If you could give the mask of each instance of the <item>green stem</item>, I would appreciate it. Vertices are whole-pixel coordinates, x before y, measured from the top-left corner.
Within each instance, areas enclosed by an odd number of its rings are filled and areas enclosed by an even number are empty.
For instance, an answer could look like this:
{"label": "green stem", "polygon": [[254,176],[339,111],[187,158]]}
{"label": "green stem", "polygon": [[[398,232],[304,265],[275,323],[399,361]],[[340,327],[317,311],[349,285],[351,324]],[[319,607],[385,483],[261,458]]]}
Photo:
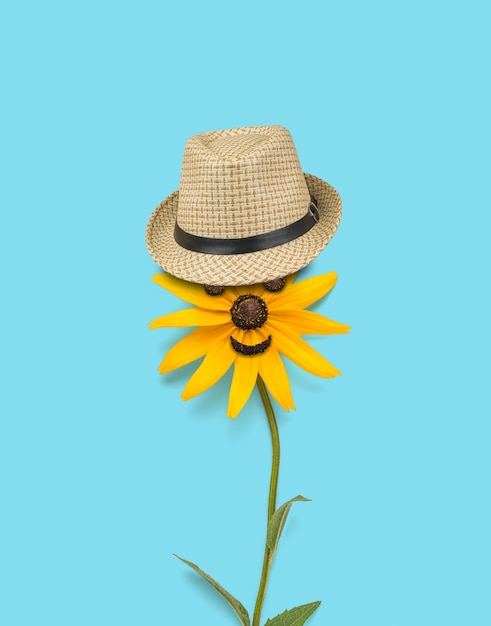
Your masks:
{"label": "green stem", "polygon": [[[257,381],[257,385],[266,413],[271,434],[272,444],[272,463],[268,503],[268,513],[267,522],[269,523],[276,509],[276,497],[278,481],[280,457],[280,446],[279,433],[272,405],[265,385],[261,377],[258,374]],[[252,626],[259,626],[270,569],[273,557],[273,553],[268,547],[266,542],[265,547],[262,571],[253,617]]]}

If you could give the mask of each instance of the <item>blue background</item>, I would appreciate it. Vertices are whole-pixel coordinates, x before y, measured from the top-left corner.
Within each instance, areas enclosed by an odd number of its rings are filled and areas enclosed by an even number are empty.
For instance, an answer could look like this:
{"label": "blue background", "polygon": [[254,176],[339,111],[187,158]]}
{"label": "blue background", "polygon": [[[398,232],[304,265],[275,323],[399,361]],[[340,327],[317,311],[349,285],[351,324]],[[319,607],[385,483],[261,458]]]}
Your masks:
{"label": "blue background", "polygon": [[182,331],[146,331],[149,320],[183,305],[150,281],[157,268],[144,249],[144,230],[152,209],[178,186],[183,146],[191,134],[242,125],[283,124],[292,132],[304,170],[329,180],[343,196],[344,216],[336,238],[303,275],[338,271],[338,286],[315,310],[354,327],[350,336],[312,338],[311,344],[343,371],[343,377],[326,382],[288,365],[298,410],[287,414],[278,409],[283,454],[278,501],[302,494],[313,499],[293,506],[273,568],[262,621],[294,605],[323,600],[309,624],[337,626],[490,625],[491,565],[489,490],[489,282],[490,174],[489,19],[486,2],[381,2],[364,2],[92,2],[17,2],[1,9],[1,294],[1,483],[0,622],[8,626],[238,624],[226,603],[171,553],[197,562],[252,610],[262,561],[270,448],[268,429],[256,396],[235,422],[224,417],[230,378],[186,405],[178,397],[193,368],[161,378],[155,368]]}

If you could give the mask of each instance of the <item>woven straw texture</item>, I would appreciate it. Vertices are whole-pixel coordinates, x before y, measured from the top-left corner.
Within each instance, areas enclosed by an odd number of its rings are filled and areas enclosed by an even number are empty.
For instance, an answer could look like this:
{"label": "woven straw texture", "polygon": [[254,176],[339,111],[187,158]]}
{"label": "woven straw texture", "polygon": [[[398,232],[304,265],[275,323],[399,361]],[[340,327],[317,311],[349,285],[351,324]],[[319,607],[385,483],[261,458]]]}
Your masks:
{"label": "woven straw texture", "polygon": [[[171,274],[185,280],[202,284],[233,285],[253,284],[288,275],[302,268],[314,259],[328,243],[337,229],[341,216],[341,199],[335,190],[323,180],[302,172],[294,144],[289,131],[279,126],[251,127],[206,133],[189,138],[184,153],[181,174],[180,189],[169,196],[155,209],[148,223],[146,237],[148,250],[158,265]],[[224,239],[248,237],[272,231],[291,224],[304,216],[309,205],[310,193],[316,198],[319,212],[319,223],[302,236],[292,241],[269,249],[251,253],[232,255],[221,255],[198,253],[183,248],[175,242],[173,234],[176,219],[182,229],[194,235]]]}

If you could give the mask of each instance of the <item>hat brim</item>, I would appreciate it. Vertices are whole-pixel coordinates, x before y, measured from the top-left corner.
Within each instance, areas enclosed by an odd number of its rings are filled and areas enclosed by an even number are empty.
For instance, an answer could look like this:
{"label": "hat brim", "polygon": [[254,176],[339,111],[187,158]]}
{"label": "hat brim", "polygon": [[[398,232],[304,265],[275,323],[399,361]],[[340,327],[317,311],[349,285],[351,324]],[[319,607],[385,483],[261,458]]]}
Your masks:
{"label": "hat brim", "polygon": [[177,212],[179,191],[175,191],[156,207],[149,220],[146,233],[146,242],[149,253],[158,265],[168,273],[181,279],[200,284],[217,285],[245,285],[263,282],[294,273],[307,265],[326,247],[337,229],[341,218],[342,204],[340,196],[333,187],[321,179],[305,173],[306,183],[311,194],[316,198],[320,221],[304,235],[285,244],[257,252],[234,255],[219,255],[194,252],[181,247],[174,239],[174,229]]}

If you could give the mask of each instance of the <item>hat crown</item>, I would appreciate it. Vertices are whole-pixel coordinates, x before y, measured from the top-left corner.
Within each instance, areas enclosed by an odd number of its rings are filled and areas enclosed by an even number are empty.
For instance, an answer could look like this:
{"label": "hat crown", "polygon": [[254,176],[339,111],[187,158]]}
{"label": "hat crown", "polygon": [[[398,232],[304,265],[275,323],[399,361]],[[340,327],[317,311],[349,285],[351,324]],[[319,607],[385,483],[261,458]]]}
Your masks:
{"label": "hat crown", "polygon": [[233,239],[247,237],[269,232],[291,224],[304,216],[309,206],[310,195],[292,138],[288,130],[280,126],[262,126],[241,128],[205,133],[191,137],[187,143],[184,152],[178,201],[177,222],[183,230],[193,235],[204,237]]}
{"label": "hat crown", "polygon": [[[215,156],[217,160],[234,161],[245,159],[253,152],[259,149],[260,145],[267,141],[270,135],[266,132],[255,132],[260,129],[251,128],[249,132],[239,132],[233,135],[230,131],[226,131],[207,133],[196,137],[197,142],[201,143],[204,149],[208,149],[210,153],[210,157]],[[250,129],[235,129],[242,131]]]}

